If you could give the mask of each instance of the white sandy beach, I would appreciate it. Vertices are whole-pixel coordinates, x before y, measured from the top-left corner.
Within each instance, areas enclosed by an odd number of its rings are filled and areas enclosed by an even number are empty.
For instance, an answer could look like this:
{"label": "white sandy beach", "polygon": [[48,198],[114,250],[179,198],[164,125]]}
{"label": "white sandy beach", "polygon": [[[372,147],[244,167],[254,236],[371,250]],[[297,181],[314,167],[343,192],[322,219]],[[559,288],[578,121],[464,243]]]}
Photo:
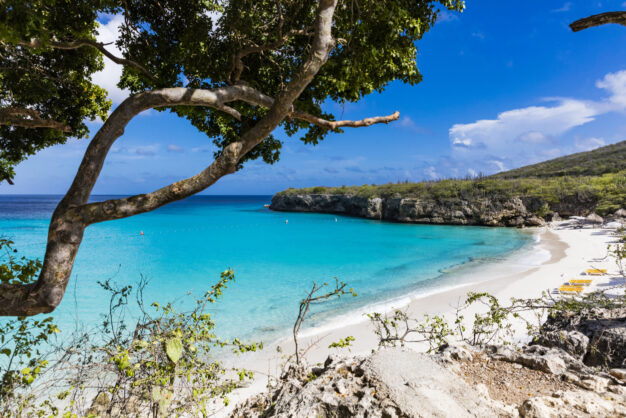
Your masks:
{"label": "white sandy beach", "polygon": [[[572,229],[572,223],[564,221],[536,230],[538,241],[531,250],[522,250],[499,262],[489,264],[462,274],[473,274],[472,283],[425,296],[414,295],[397,301],[398,305],[388,304],[385,308],[406,308],[412,318],[420,318],[425,314],[433,315],[437,314],[453,318],[456,306],[463,301],[468,292],[487,292],[495,296],[505,305],[511,298],[532,298],[541,296],[542,291],[552,291],[572,278],[587,278],[583,272],[589,268],[607,269],[609,274],[602,276],[594,276],[593,284],[587,288],[587,292],[599,287],[614,284],[617,270],[614,260],[607,256],[607,245],[615,240],[614,230],[595,228]],[[377,346],[377,339],[367,318],[353,315],[338,318],[331,322],[315,328],[303,331],[300,341],[300,347],[310,347],[306,354],[307,361],[311,364],[322,362],[332,350],[327,347],[331,342],[350,336],[356,337],[351,350],[352,355],[367,354]],[[240,389],[231,394],[231,407],[223,409],[217,415],[225,415],[238,401],[265,389],[269,375],[275,377],[279,375],[286,356],[293,353],[293,344],[290,337],[267,346],[260,352],[238,358],[233,365],[256,371],[256,379],[246,388]],[[521,322],[516,330],[516,337],[521,339],[524,335],[524,328]],[[472,317],[477,308],[465,311],[465,318]],[[341,353],[334,351],[338,354],[347,354],[344,348]],[[424,346],[414,346],[419,351]],[[466,277],[462,282],[467,283]]]}

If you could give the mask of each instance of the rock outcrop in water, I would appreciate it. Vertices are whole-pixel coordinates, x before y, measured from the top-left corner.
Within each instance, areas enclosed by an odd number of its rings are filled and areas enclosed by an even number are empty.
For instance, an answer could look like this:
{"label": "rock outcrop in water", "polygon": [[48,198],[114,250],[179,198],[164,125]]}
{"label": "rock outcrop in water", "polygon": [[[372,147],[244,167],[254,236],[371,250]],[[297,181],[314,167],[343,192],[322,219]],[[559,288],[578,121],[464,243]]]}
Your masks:
{"label": "rock outcrop in water", "polygon": [[504,226],[540,226],[545,224],[545,220],[535,214],[543,207],[543,202],[536,199],[524,199],[516,197],[509,199],[479,199],[471,201],[459,199],[453,199],[437,201],[411,198],[370,198],[346,195],[316,194],[299,195],[295,194],[278,194],[273,197],[270,209],[278,211],[332,213],[342,214],[372,219],[411,223],[466,225]]}
{"label": "rock outcrop in water", "polygon": [[[300,194],[283,192],[273,196],[270,209],[275,211],[329,213],[406,223],[497,226],[517,227],[545,225],[546,221],[559,220],[563,217],[580,216],[598,216],[593,212],[597,202],[574,196],[564,197],[560,201],[549,204],[538,197],[486,198],[462,199],[458,198],[440,199],[427,199],[392,197],[367,197],[338,194]],[[623,208],[608,217],[607,221],[614,220],[625,221],[619,214],[626,213]]]}

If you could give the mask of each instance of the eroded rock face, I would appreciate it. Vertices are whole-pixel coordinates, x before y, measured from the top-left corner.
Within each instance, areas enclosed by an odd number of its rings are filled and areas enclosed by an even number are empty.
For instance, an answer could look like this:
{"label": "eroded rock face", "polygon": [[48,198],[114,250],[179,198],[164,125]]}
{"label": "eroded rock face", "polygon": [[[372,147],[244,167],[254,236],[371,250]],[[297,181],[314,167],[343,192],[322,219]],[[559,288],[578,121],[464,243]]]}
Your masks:
{"label": "eroded rock face", "polygon": [[431,356],[397,348],[391,348],[378,351],[369,357],[338,360],[330,356],[323,368],[315,369],[315,379],[302,380],[286,374],[270,398],[259,397],[238,408],[232,415],[238,417],[251,417],[258,416],[314,418],[323,417],[496,417],[503,413],[456,375],[434,360]]}
{"label": "eroded rock face", "polygon": [[580,332],[576,331],[566,331],[561,330],[557,331],[543,331],[537,338],[536,343],[543,346],[560,348],[579,360],[582,360],[587,353],[589,346],[589,338]]}
{"label": "eroded rock face", "polygon": [[535,199],[512,198],[508,199],[490,199],[486,198],[469,201],[456,198],[445,199],[437,201],[395,197],[383,198],[368,198],[357,196],[322,194],[309,194],[307,195],[275,195],[270,206],[272,210],[283,211],[333,213],[383,220],[411,223],[469,225],[504,226],[516,227],[545,225],[545,220],[534,213],[542,207]]}
{"label": "eroded rock face", "polygon": [[606,369],[626,367],[626,308],[606,309],[598,309],[588,310],[575,314],[562,314],[549,318],[543,325],[537,342],[542,345],[561,348],[570,354],[582,360],[587,366],[601,367]]}

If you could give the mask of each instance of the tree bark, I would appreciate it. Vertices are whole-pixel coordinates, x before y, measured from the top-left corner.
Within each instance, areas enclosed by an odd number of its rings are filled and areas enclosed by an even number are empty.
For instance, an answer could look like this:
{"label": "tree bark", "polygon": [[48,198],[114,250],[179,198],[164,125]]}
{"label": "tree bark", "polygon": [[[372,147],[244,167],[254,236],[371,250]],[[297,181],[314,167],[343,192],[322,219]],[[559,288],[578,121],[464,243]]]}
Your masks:
{"label": "tree bark", "polygon": [[0,125],[7,125],[28,128],[48,128],[61,131],[65,133],[71,133],[71,128],[61,122],[50,119],[46,119],[42,118],[39,112],[34,109],[13,107],[6,107],[4,108],[0,108]]}
{"label": "tree bark", "polygon": [[572,31],[576,32],[593,27],[608,24],[618,24],[626,26],[626,11],[618,11],[614,12],[609,12],[593,15],[576,21],[570,24]]}

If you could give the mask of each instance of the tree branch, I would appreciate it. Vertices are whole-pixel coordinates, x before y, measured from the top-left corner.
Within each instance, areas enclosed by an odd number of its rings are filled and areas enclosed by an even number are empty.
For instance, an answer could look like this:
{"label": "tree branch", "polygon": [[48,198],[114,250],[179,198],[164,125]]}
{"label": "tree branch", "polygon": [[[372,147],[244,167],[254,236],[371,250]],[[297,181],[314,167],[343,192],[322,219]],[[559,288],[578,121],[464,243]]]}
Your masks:
{"label": "tree branch", "polygon": [[[326,120],[305,112],[294,110],[292,106],[292,110],[289,113],[289,117],[306,121],[315,125],[333,130],[344,127],[349,127],[356,128],[369,126],[373,124],[388,123],[399,119],[400,113],[397,111],[390,115],[384,116],[371,117],[356,121],[347,120],[333,121]],[[274,103],[274,99],[252,88],[248,88],[246,95],[240,99],[251,104],[271,108]]]}
{"label": "tree branch", "polygon": [[231,70],[228,78],[230,83],[235,83],[239,81],[244,68],[243,58],[254,53],[262,53],[265,51],[276,49],[286,43],[291,37],[300,35],[303,36],[311,36],[314,34],[306,29],[298,30],[291,30],[286,34],[282,35],[282,28],[279,28],[279,33],[277,41],[267,43],[262,45],[255,45],[241,49],[231,58]]}
{"label": "tree branch", "polygon": [[33,109],[13,107],[8,107],[4,108],[0,108],[0,125],[7,125],[28,128],[51,128],[66,133],[71,133],[71,128],[63,123],[50,119],[46,119],[42,118],[39,112]]}
{"label": "tree branch", "polygon": [[353,127],[351,128],[366,127],[374,124],[385,123],[385,124],[399,119],[400,113],[397,111],[390,115],[384,116],[371,117],[356,121],[349,120],[331,121],[325,120],[307,113],[296,111],[291,112],[291,116],[298,119],[304,120],[313,124],[333,130],[344,127]]}
{"label": "tree branch", "polygon": [[114,62],[121,65],[133,67],[145,75],[153,81],[156,81],[155,77],[143,66],[135,61],[115,56],[105,48],[103,43],[101,43],[87,39],[83,39],[72,41],[63,42],[57,41],[52,41],[46,42],[40,39],[34,38],[27,42],[25,41],[21,41],[17,43],[18,45],[29,48],[38,48],[51,47],[55,49],[68,50],[78,49],[85,46],[93,47],[99,51]]}
{"label": "tree branch", "polygon": [[618,24],[626,26],[626,11],[618,11],[614,12],[609,12],[593,15],[576,21],[570,24],[572,31],[576,32],[593,27],[608,24]]}

